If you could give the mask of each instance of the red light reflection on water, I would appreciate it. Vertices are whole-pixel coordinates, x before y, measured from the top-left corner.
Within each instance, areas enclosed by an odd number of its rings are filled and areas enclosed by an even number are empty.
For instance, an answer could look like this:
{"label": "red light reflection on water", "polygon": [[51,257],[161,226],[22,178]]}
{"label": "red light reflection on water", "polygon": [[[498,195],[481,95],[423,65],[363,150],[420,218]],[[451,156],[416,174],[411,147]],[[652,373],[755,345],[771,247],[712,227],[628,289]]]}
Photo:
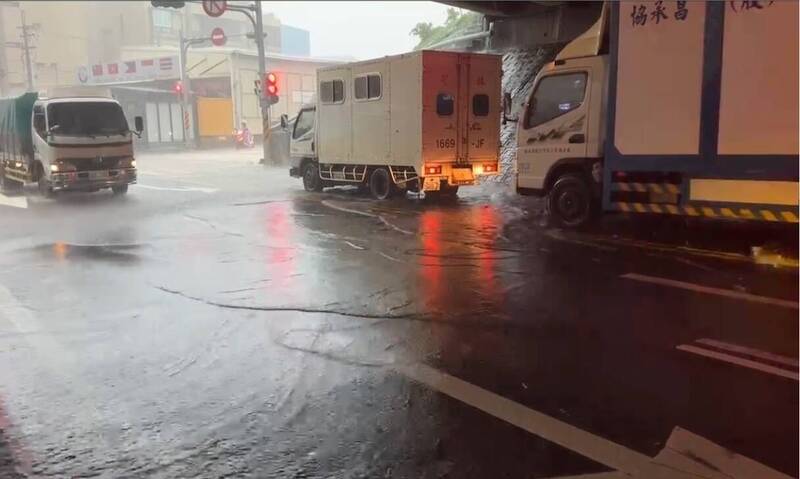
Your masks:
{"label": "red light reflection on water", "polygon": [[265,207],[264,219],[266,226],[267,253],[266,262],[268,275],[271,280],[267,287],[271,290],[278,288],[290,290],[293,285],[293,276],[296,271],[295,257],[296,251],[296,228],[290,215],[290,206],[286,203],[273,203]]}
{"label": "red light reflection on water", "polygon": [[420,257],[420,292],[428,309],[447,312],[470,307],[483,303],[496,301],[494,296],[497,290],[496,270],[498,252],[492,249],[496,229],[501,218],[495,208],[490,206],[457,210],[443,211],[431,210],[423,212],[420,218],[421,245],[422,253]]}
{"label": "red light reflection on water", "polygon": [[495,276],[496,256],[498,252],[490,248],[494,245],[494,233],[499,221],[499,216],[494,208],[490,206],[477,208],[472,216],[482,239],[481,249],[478,255],[478,262],[479,282],[483,295],[489,298],[493,297],[496,287]]}

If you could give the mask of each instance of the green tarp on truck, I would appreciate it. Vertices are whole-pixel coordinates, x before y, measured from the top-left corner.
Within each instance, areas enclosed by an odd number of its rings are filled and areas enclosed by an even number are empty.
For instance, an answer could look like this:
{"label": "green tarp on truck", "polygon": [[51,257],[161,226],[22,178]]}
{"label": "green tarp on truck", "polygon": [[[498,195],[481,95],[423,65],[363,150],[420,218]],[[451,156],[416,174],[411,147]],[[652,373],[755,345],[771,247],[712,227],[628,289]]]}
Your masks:
{"label": "green tarp on truck", "polygon": [[26,93],[17,97],[0,99],[0,160],[9,161],[30,161],[33,157],[33,152],[31,130],[31,122],[33,106],[38,97],[38,93]]}

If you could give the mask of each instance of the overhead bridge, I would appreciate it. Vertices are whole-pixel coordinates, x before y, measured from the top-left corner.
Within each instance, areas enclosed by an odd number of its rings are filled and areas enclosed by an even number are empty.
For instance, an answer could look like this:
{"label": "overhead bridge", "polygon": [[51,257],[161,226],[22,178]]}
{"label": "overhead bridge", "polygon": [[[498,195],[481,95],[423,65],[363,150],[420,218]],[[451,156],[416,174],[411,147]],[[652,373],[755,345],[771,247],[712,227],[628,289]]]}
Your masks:
{"label": "overhead bridge", "polygon": [[436,46],[442,48],[487,49],[500,52],[515,49],[529,49],[541,46],[565,44],[580,35],[596,22],[600,15],[603,2],[589,1],[498,1],[452,1],[448,0],[441,3],[483,14],[485,18],[483,32],[476,32],[457,38],[447,40]]}

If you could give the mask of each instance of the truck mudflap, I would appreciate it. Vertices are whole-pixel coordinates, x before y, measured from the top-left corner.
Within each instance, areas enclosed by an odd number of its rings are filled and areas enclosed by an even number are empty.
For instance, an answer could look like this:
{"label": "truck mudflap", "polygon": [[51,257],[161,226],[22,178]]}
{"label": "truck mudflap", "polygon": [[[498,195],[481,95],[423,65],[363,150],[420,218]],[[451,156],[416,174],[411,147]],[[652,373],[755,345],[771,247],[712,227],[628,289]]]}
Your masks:
{"label": "truck mudflap", "polygon": [[137,183],[137,173],[135,168],[125,168],[123,169],[101,170],[95,170],[76,172],[52,173],[50,183],[54,191],[71,190],[77,191],[84,190],[94,190]]}

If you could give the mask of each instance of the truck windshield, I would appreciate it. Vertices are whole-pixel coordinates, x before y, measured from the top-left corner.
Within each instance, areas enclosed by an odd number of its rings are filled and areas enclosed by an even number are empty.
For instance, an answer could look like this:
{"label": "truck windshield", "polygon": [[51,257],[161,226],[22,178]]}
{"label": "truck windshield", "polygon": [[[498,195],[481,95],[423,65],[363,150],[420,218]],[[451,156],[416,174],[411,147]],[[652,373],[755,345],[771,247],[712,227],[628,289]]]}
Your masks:
{"label": "truck windshield", "polygon": [[129,129],[124,115],[119,105],[111,102],[73,102],[71,103],[57,103],[48,105],[48,128],[55,129],[54,133],[61,135],[79,136],[92,135],[117,135],[127,133]]}

